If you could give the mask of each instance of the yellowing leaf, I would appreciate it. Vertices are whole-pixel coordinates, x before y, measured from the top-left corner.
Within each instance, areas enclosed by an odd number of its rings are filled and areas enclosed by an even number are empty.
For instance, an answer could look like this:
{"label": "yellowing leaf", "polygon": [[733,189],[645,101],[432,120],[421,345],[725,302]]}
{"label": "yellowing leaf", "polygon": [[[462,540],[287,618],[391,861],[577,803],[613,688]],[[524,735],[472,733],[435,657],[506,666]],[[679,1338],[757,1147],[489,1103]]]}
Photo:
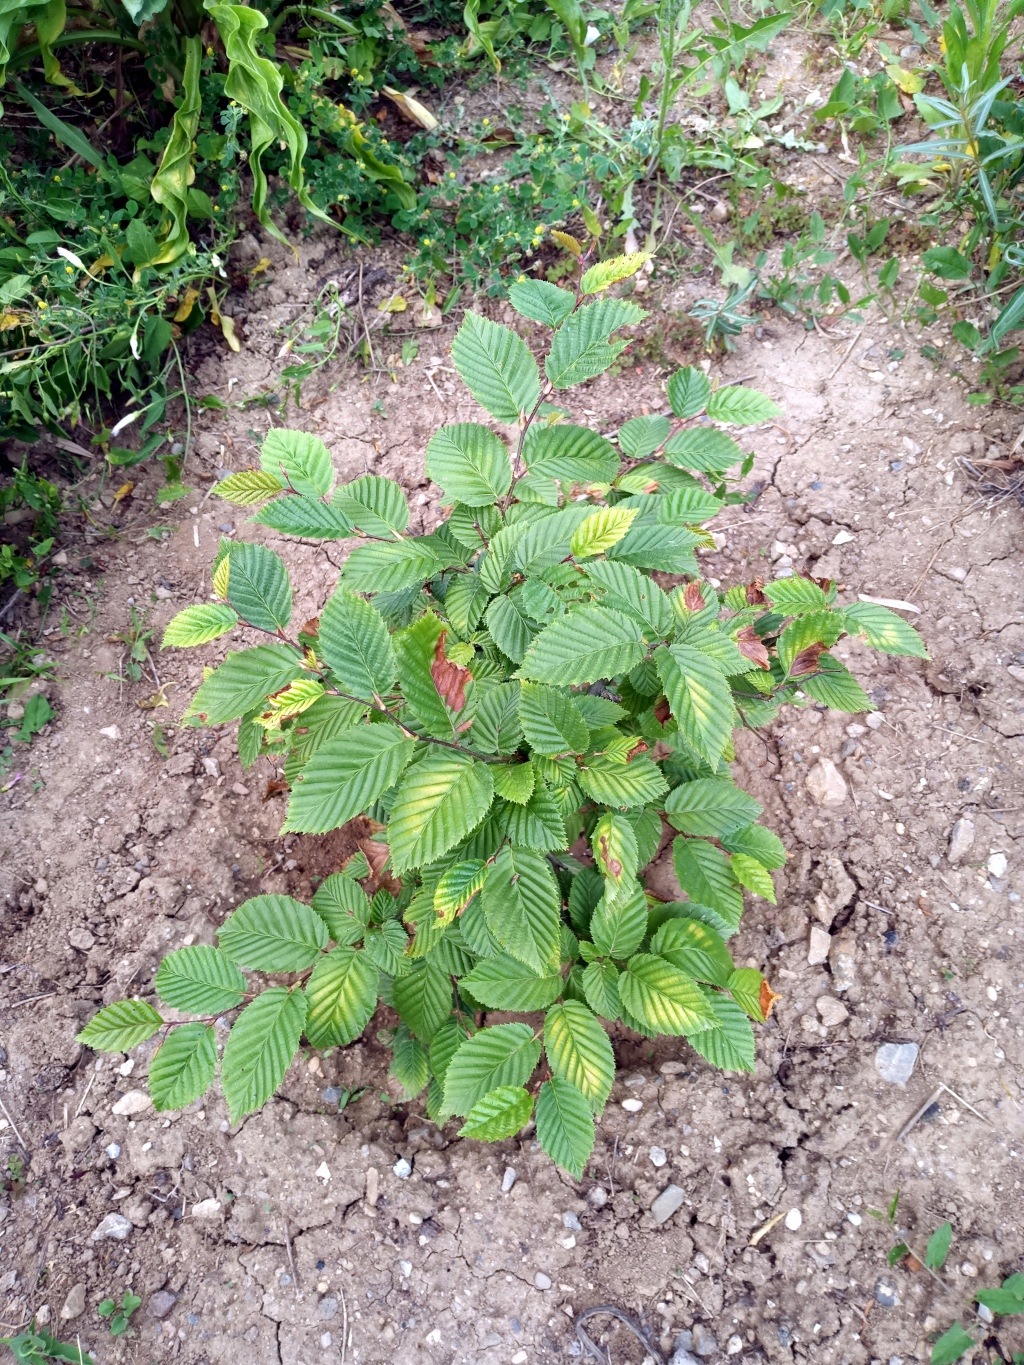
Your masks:
{"label": "yellowing leaf", "polygon": [[233,318],[226,315],[221,314],[219,320],[221,330],[229,348],[234,352],[240,352],[241,348],[241,343],[237,335]]}
{"label": "yellowing leaf", "polygon": [[175,323],[185,322],[191,314],[194,306],[200,295],[200,291],[192,287],[187,287],[172,318]]}
{"label": "yellowing leaf", "polygon": [[408,306],[407,300],[401,295],[396,295],[391,298],[381,303],[378,307],[378,311],[383,312],[399,313],[407,310]]}
{"label": "yellowing leaf", "polygon": [[389,86],[382,86],[382,92],[396,107],[405,118],[427,131],[431,131],[438,126],[438,119],[426,106],[407,92],[401,92]]}
{"label": "yellowing leaf", "polygon": [[581,243],[573,235],[557,230],[552,230],[550,235],[554,241],[579,259],[583,253],[583,248]]}
{"label": "yellowing leaf", "polygon": [[214,572],[212,580],[212,589],[215,596],[221,599],[226,599],[228,588],[230,565],[230,556],[226,554]]}
{"label": "yellowing leaf", "polygon": [[120,486],[117,490],[114,497],[114,504],[116,505],[129,496],[130,496],[134,488],[134,483],[129,480]]}
{"label": "yellowing leaf", "polygon": [[270,258],[262,257],[249,273],[250,278],[254,278],[264,273],[270,268],[272,263]]}
{"label": "yellowing leaf", "polygon": [[886,65],[885,71],[902,92],[912,96],[923,90],[926,81],[919,73],[910,71],[896,64]]}
{"label": "yellowing leaf", "polygon": [[313,705],[324,693],[324,686],[313,679],[299,678],[268,698],[266,708],[258,717],[258,722],[265,730],[275,730],[280,728],[283,721],[300,714]]}

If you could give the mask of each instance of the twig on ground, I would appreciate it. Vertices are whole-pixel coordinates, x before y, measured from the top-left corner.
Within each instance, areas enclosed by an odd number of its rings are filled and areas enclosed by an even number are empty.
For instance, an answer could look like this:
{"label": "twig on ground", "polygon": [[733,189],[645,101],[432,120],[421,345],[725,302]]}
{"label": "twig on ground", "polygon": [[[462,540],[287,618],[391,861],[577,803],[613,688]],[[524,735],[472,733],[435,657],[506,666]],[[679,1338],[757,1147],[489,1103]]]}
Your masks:
{"label": "twig on ground", "polygon": [[629,1314],[613,1305],[598,1305],[579,1314],[576,1321],[576,1330],[579,1341],[592,1357],[603,1365],[609,1365],[611,1354],[596,1344],[583,1327],[584,1322],[597,1315],[606,1315],[614,1317],[632,1333],[658,1365],[665,1365],[665,1359],[658,1347],[652,1342],[639,1322]]}
{"label": "twig on ground", "polygon": [[28,1150],[28,1146],[20,1132],[10,1112],[7,1108],[1,1097],[0,1100],[0,1109],[10,1125],[15,1137],[23,1149]]}

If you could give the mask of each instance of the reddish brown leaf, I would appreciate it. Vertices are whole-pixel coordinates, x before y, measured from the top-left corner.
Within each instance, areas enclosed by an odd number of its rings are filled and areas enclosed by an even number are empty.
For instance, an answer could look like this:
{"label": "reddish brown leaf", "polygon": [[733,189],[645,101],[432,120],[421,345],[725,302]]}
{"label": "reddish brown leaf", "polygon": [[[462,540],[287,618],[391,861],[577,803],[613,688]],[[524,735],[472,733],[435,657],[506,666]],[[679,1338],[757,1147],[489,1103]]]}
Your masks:
{"label": "reddish brown leaf", "polygon": [[653,713],[656,719],[661,725],[665,725],[671,717],[671,712],[670,705],[666,697],[662,696],[655,704],[653,709]]}
{"label": "reddish brown leaf", "polygon": [[820,656],[826,651],[827,647],[824,643],[814,642],[801,651],[794,659],[789,670],[791,676],[797,677],[817,673],[819,666]]}
{"label": "reddish brown leaf", "polygon": [[300,627],[299,634],[314,637],[319,635],[320,621],[319,616],[314,616],[308,620]]}
{"label": "reddish brown leaf", "polygon": [[628,751],[626,758],[627,763],[632,761],[637,755],[647,752],[649,747],[645,740],[638,740],[636,744]]}
{"label": "reddish brown leaf", "polygon": [[390,854],[389,845],[370,839],[360,839],[359,848],[364,854],[370,869],[369,883],[373,891],[383,888],[395,894],[401,889],[401,883],[384,870]]}
{"label": "reddish brown leaf", "polygon": [[766,980],[762,980],[759,995],[759,1002],[762,1015],[765,1020],[769,1018],[775,1003],[781,996],[774,992]]}
{"label": "reddish brown leaf", "polygon": [[264,802],[268,801],[277,796],[287,793],[289,789],[288,783],[282,779],[272,779],[267,782],[263,798]]}
{"label": "reddish brown leaf", "polygon": [[456,713],[464,709],[466,702],[466,687],[472,679],[472,674],[468,668],[451,662],[446,658],[444,644],[447,632],[443,630],[437,641],[433,663],[430,668],[431,675],[438,692],[444,702]]}
{"label": "reddish brown leaf", "polygon": [[748,625],[740,630],[736,637],[737,646],[743,655],[758,667],[766,670],[770,669],[770,658],[767,648],[756,632],[753,626]]}
{"label": "reddish brown leaf", "polygon": [[827,577],[821,577],[812,579],[826,594],[830,593],[834,585],[834,581]]}
{"label": "reddish brown leaf", "polygon": [[695,581],[685,584],[684,595],[684,605],[688,611],[697,612],[704,610],[707,604],[702,592],[701,585]]}
{"label": "reddish brown leaf", "polygon": [[763,593],[764,580],[757,578],[746,587],[746,600],[749,605],[769,605],[767,597]]}

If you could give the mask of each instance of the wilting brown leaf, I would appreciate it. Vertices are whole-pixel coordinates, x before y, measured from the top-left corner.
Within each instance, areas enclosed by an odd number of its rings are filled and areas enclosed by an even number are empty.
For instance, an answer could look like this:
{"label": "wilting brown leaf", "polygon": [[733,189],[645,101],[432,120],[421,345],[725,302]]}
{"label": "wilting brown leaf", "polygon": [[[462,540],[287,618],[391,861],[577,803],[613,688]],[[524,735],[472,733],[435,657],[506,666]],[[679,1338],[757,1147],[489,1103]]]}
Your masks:
{"label": "wilting brown leaf", "polygon": [[903,1258],[902,1264],[903,1268],[913,1273],[917,1273],[924,1269],[922,1262],[911,1252]]}
{"label": "wilting brown leaf", "polygon": [[314,616],[308,620],[300,627],[299,634],[316,637],[319,634],[320,620],[319,616]]}
{"label": "wilting brown leaf", "polygon": [[757,666],[766,670],[770,669],[770,660],[768,650],[756,632],[753,626],[748,625],[740,630],[736,637],[736,642],[741,654]]}
{"label": "wilting brown leaf", "polygon": [[827,577],[820,577],[812,579],[826,594],[830,593],[834,585],[834,581]]}
{"label": "wilting brown leaf", "polygon": [[649,747],[645,740],[639,740],[628,752],[626,756],[626,763],[630,762],[639,754],[646,753]]}
{"label": "wilting brown leaf", "polygon": [[390,854],[389,845],[370,839],[361,839],[358,846],[365,856],[370,869],[369,883],[372,891],[383,888],[396,895],[401,889],[401,882],[384,870]]}
{"label": "wilting brown leaf", "polygon": [[469,669],[454,663],[446,658],[444,644],[447,632],[443,630],[437,641],[434,658],[430,668],[430,673],[439,694],[444,702],[456,713],[464,709],[466,702],[466,687],[472,679],[472,674]]}
{"label": "wilting brown leaf", "polygon": [[697,612],[704,610],[707,605],[700,584],[696,582],[690,582],[685,585],[684,592],[684,605],[688,611]]}
{"label": "wilting brown leaf", "polygon": [[749,605],[769,605],[768,600],[762,590],[764,586],[764,580],[757,578],[746,587],[746,600]]}
{"label": "wilting brown leaf", "polygon": [[655,717],[661,725],[665,725],[671,717],[671,712],[670,705],[666,697],[662,696],[655,704],[653,709],[653,713]]}
{"label": "wilting brown leaf", "polygon": [[826,651],[827,647],[824,643],[814,642],[798,653],[793,660],[789,671],[791,676],[798,677],[816,673],[818,669],[820,656]]}
{"label": "wilting brown leaf", "polygon": [[766,1021],[770,1017],[775,1002],[782,997],[774,992],[766,980],[762,980],[759,995],[759,1003],[762,1015]]}
{"label": "wilting brown leaf", "polygon": [[390,100],[406,119],[427,131],[433,131],[438,125],[438,120],[432,111],[410,93],[401,91],[386,85],[381,87],[381,93]]}
{"label": "wilting brown leaf", "polygon": [[289,789],[288,783],[282,779],[272,779],[267,782],[263,798],[263,802],[267,802],[277,796],[287,793]]}

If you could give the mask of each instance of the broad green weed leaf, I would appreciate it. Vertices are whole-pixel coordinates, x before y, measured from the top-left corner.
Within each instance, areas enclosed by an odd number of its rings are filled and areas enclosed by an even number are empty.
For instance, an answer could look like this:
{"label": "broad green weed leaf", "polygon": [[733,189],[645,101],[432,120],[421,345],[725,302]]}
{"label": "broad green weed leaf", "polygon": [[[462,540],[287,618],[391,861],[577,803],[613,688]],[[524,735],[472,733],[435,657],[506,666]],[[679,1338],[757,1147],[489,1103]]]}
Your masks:
{"label": "broad green weed leaf", "polygon": [[230,555],[230,570],[227,593],[228,601],[245,623],[275,634],[288,625],[291,616],[292,592],[287,570],[280,556],[263,546],[247,542],[233,546]]}
{"label": "broad green weed leaf", "polygon": [[126,1000],[114,1003],[101,1009],[77,1035],[77,1041],[98,1051],[128,1051],[150,1038],[164,1023],[162,1016],[149,1003],[138,1000]]}
{"label": "broad green weed leaf", "polygon": [[221,1014],[238,1006],[246,994],[246,981],[234,960],[220,949],[206,945],[191,945],[171,952],[162,961],[154,979],[155,990],[165,1003],[188,1013],[211,1015]]}
{"label": "broad green weed leaf", "polygon": [[639,251],[597,263],[584,272],[580,281],[580,288],[583,294],[596,294],[637,273],[651,258],[650,252]]}
{"label": "broad green weed leaf", "polygon": [[205,725],[216,725],[239,718],[294,679],[301,672],[301,659],[296,649],[283,645],[268,645],[233,653],[205,680],[194,697],[186,715],[196,717]]}
{"label": "broad green weed leaf", "polygon": [[574,311],[576,299],[573,293],[545,281],[526,280],[510,285],[508,293],[509,301],[514,310],[524,317],[551,327],[557,327]]}
{"label": "broad green weed leaf", "polygon": [[238,616],[231,608],[223,604],[203,603],[186,608],[180,612],[168,623],[163,636],[162,647],[190,647],[206,643],[234,629],[238,624]]}
{"label": "broad green weed leaf", "polygon": [[503,1024],[483,1029],[463,1041],[448,1063],[444,1078],[444,1113],[467,1115],[481,1099],[495,1089],[507,1086],[523,1086],[533,1071],[540,1057],[540,1043],[535,1039],[533,1030],[527,1024]]}
{"label": "broad green weed leaf", "polygon": [[368,955],[349,946],[338,946],[318,961],[306,985],[305,998],[308,1008],[305,1020],[305,1031],[308,1041],[319,1048],[347,1044],[360,1036],[373,1014],[377,1004],[378,976],[377,968]]}
{"label": "broad green weed leaf", "polygon": [[300,991],[292,991],[283,987],[273,987],[263,992],[243,1010],[230,1030],[224,1050],[221,1069],[222,1084],[232,1123],[262,1107],[279,1086],[297,1051],[306,1016],[306,996]]}
{"label": "broad green weed leaf", "polygon": [[569,317],[555,333],[545,367],[547,377],[556,389],[572,387],[604,372],[628,344],[628,339],[610,340],[611,335],[622,327],[640,322],[646,315],[645,311],[634,304],[621,299],[604,299],[580,308]]}
{"label": "broad green weed leaf", "polygon": [[392,806],[388,827],[388,839],[395,871],[399,876],[412,868],[435,862],[470,833],[484,818],[493,800],[493,781],[487,765],[459,752],[439,750],[429,754],[410,769],[401,783]]}
{"label": "broad green weed leaf", "polygon": [[311,965],[327,946],[328,936],[326,925],[310,907],[290,897],[277,894],[267,894],[251,898],[230,914],[218,931],[218,940],[223,954],[241,966],[260,971],[283,972],[299,971]]}
{"label": "broad green weed leaf", "polygon": [[321,439],[308,433],[277,428],[272,428],[265,436],[261,450],[260,460],[262,469],[292,491],[305,497],[313,499],[324,497],[330,492],[334,482],[334,471],[329,451]]}
{"label": "broad green weed leaf", "polygon": [[150,1064],[147,1080],[154,1107],[159,1112],[182,1109],[203,1095],[213,1082],[216,1068],[216,1041],[213,1027],[199,1023],[181,1026],[171,1031],[154,1056]]}
{"label": "broad green weed leaf", "polygon": [[366,535],[396,539],[406,530],[409,520],[409,507],[404,493],[396,481],[375,475],[365,475],[339,487],[332,501],[353,525]]}
{"label": "broad green weed leaf", "polygon": [[615,1074],[615,1061],[608,1035],[592,1011],[577,1001],[568,1000],[549,1009],[545,1018],[544,1033],[545,1052],[553,1073],[575,1087],[586,1099],[596,1114],[601,1112],[611,1091]]}
{"label": "broad green weed leaf", "polygon": [[540,380],[536,363],[518,334],[473,312],[468,312],[452,344],[452,356],[457,370],[475,399],[496,419],[509,424],[517,422],[522,414],[532,410],[540,395]]}
{"label": "broad green weed leaf", "polygon": [[469,507],[490,506],[507,493],[513,477],[508,447],[487,428],[478,424],[464,423],[440,428],[428,441],[426,456],[427,473],[444,491],[447,501],[457,501]]}
{"label": "broad green weed leaf", "polygon": [[484,1141],[498,1141],[514,1135],[528,1122],[533,1111],[533,1097],[520,1086],[503,1086],[493,1090],[476,1102],[466,1117],[466,1122],[459,1131],[459,1136]]}
{"label": "broad green weed leaf", "polygon": [[706,406],[707,415],[713,420],[743,426],[750,426],[772,420],[781,414],[782,409],[767,396],[755,390],[739,386],[727,386],[715,390],[711,395]]}
{"label": "broad green weed leaf", "polygon": [[644,647],[641,627],[624,614],[601,606],[593,605],[579,609],[568,616],[553,622],[535,637],[519,670],[521,676],[537,682],[566,686],[590,683],[627,672],[643,657]]}
{"label": "broad green weed leaf", "polygon": [[674,415],[680,419],[689,419],[703,412],[711,396],[711,386],[706,376],[698,369],[688,366],[676,372],[669,378],[667,388],[669,401]]}
{"label": "broad green weed leaf", "polygon": [[283,830],[316,833],[323,833],[340,826],[364,811],[396,783],[412,757],[415,742],[407,738],[396,726],[389,724],[368,725],[357,724],[318,747],[295,781]]}
{"label": "broad green weed leaf", "polygon": [[929,658],[918,632],[895,612],[883,606],[865,602],[858,602],[843,609],[842,616],[846,629],[852,634],[860,635],[874,648],[886,653],[923,658]]}
{"label": "broad green weed leaf", "polygon": [[396,665],[391,640],[383,620],[373,605],[340,586],[327,602],[320,615],[318,636],[319,648],[343,690],[368,701],[387,695],[395,681]]}
{"label": "broad green weed leaf", "polygon": [[595,1132],[593,1116],[587,1100],[573,1085],[559,1077],[553,1077],[542,1085],[537,1097],[536,1112],[537,1136],[543,1149],[551,1159],[577,1179],[581,1179],[594,1146]]}
{"label": "broad green weed leaf", "polygon": [[642,1023],[657,1033],[690,1036],[718,1026],[718,1019],[701,989],[677,967],[654,954],[638,954],[629,961],[618,982],[620,998],[623,1006]]}

